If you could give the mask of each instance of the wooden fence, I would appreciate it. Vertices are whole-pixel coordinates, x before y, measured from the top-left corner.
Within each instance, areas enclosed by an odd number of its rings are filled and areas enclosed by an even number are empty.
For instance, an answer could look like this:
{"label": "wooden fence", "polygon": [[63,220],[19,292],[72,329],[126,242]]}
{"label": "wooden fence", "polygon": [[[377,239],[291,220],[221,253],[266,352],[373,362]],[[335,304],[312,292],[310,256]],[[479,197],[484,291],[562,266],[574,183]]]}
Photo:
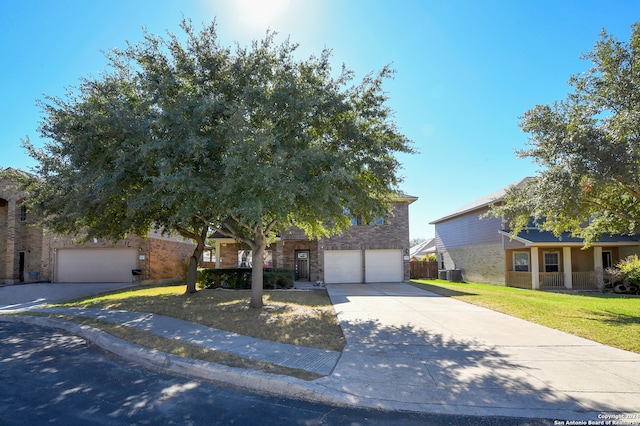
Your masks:
{"label": "wooden fence", "polygon": [[410,261],[410,278],[415,279],[438,279],[438,261]]}

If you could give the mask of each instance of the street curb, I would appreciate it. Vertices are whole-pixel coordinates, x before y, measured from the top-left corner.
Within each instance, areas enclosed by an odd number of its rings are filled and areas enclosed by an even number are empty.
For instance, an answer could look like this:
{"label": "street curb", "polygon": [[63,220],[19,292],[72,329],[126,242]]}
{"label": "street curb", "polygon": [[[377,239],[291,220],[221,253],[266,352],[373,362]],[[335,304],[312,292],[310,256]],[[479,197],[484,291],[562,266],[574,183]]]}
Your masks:
{"label": "street curb", "polygon": [[86,325],[81,325],[70,321],[38,316],[9,315],[0,317],[0,321],[9,322],[19,322],[51,328],[61,329],[92,342],[103,349],[127,359],[157,370],[169,372],[189,377],[208,380],[266,394],[317,402],[340,406],[353,406],[344,401],[350,397],[317,384],[290,377],[241,369],[208,362],[190,359],[144,347],[116,337],[96,328]]}

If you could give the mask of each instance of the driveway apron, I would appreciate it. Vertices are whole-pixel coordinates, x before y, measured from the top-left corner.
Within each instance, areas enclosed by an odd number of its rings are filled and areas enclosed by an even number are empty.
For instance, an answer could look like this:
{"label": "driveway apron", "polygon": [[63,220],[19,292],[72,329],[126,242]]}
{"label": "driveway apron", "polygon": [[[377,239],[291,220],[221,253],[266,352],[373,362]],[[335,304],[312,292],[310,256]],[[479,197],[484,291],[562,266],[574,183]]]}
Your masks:
{"label": "driveway apron", "polygon": [[399,283],[379,284],[328,284],[327,288],[347,340],[343,355],[332,375],[318,381],[324,385],[349,395],[352,403],[377,407],[461,414],[521,416],[567,420],[585,419],[598,420],[606,413],[640,414],[640,355],[610,347],[572,335]]}

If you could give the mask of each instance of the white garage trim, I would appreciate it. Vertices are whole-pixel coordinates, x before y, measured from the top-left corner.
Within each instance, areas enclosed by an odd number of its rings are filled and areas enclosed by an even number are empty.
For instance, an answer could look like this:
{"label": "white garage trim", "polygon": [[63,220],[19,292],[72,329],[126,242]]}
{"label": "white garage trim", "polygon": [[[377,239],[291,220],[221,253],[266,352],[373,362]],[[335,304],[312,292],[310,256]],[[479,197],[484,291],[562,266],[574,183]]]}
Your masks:
{"label": "white garage trim", "polygon": [[330,250],[324,252],[324,279],[326,283],[362,283],[362,256],[360,250]]}
{"label": "white garage trim", "polygon": [[365,250],[365,282],[369,283],[386,282],[402,282],[404,279],[404,266],[402,250],[390,249],[386,250]]}
{"label": "white garage trim", "polygon": [[95,248],[93,249],[58,249],[56,253],[56,272],[54,281],[71,283],[78,282],[132,282],[132,269],[137,269],[137,250],[132,248]]}

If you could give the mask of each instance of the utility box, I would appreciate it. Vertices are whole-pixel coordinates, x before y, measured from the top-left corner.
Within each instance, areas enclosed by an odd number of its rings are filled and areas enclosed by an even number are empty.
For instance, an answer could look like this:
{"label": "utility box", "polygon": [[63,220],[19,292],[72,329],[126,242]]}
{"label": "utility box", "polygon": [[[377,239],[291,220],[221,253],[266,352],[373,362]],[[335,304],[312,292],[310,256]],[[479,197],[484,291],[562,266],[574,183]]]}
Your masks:
{"label": "utility box", "polygon": [[455,269],[453,270],[448,270],[446,271],[447,279],[448,281],[455,282],[462,282],[462,274],[460,269]]}

